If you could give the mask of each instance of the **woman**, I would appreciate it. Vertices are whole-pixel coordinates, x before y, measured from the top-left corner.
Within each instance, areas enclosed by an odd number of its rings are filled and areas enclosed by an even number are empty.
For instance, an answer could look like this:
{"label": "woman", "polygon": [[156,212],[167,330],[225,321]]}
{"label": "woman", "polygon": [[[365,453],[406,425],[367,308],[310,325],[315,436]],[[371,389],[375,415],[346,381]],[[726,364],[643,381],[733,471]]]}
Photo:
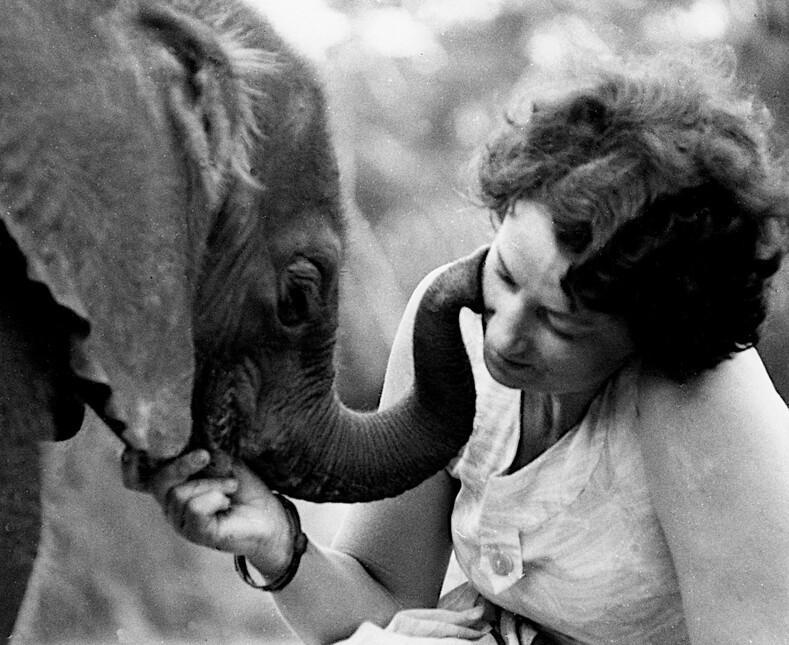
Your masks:
{"label": "woman", "polygon": [[[753,346],[764,314],[768,279],[777,270],[789,208],[789,199],[780,166],[770,153],[763,113],[710,68],[654,60],[601,71],[548,90],[512,118],[479,158],[480,196],[493,213],[495,235],[483,272],[484,314],[461,316],[478,390],[475,432],[458,458],[445,470],[398,498],[352,508],[332,550],[309,544],[299,563],[292,518],[261,483],[240,465],[234,480],[185,480],[205,466],[207,455],[196,451],[163,470],[150,486],[172,523],[191,541],[242,555],[267,579],[288,583],[273,595],[284,616],[307,642],[334,642],[357,632],[350,642],[423,642],[463,640],[636,645],[786,643],[789,636],[789,410],[774,389]],[[423,284],[408,307],[392,353],[381,405],[394,403],[411,382],[411,323]],[[414,610],[436,606],[452,548],[470,582],[446,609]]]}

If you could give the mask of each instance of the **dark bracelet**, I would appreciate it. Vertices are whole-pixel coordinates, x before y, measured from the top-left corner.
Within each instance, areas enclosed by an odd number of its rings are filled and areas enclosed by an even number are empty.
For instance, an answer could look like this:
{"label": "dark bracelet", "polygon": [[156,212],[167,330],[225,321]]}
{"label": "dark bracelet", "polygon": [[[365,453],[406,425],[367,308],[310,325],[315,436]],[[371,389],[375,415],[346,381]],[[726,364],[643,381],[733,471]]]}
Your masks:
{"label": "dark bracelet", "polygon": [[234,562],[235,570],[245,583],[256,589],[269,592],[279,591],[289,584],[296,574],[302,556],[307,548],[308,540],[302,529],[299,514],[294,504],[290,500],[278,493],[274,493],[286,512],[293,540],[293,552],[289,563],[281,575],[269,584],[261,584],[256,582],[250,574],[245,556],[238,555],[234,556]]}

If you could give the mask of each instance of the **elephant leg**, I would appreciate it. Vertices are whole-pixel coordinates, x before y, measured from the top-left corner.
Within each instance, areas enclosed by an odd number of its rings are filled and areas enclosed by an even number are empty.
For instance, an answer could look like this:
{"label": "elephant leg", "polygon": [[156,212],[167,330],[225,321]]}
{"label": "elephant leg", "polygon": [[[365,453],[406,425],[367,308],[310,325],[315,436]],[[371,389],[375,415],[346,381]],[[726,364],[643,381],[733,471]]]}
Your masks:
{"label": "elephant leg", "polygon": [[[2,592],[0,596],[0,642],[5,642],[11,633],[33,568],[39,542],[41,523],[40,478],[38,463],[38,447],[35,441],[9,441],[12,435],[4,431],[0,435],[0,569],[2,581]],[[6,429],[7,414],[0,414],[0,428]]]}
{"label": "elephant leg", "polygon": [[56,344],[67,347],[64,341],[49,331],[56,319],[51,309],[46,308],[47,301],[41,287],[27,283],[19,257],[0,229],[0,268],[4,281],[0,296],[0,642],[5,642],[13,627],[35,560],[41,525],[40,481],[38,447],[39,441],[56,438],[56,417],[67,417],[59,410],[65,410],[70,414],[71,407],[62,405],[56,396],[59,374],[55,358],[66,352]]}

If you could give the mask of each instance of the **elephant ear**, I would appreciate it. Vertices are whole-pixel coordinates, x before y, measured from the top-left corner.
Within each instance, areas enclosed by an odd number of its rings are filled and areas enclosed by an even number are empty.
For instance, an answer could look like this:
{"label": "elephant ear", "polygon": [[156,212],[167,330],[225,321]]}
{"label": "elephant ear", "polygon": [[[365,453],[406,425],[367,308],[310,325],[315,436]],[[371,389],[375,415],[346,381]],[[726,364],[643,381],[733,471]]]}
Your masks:
{"label": "elephant ear", "polygon": [[[245,135],[239,121],[245,116],[222,49],[208,28],[178,13],[144,6],[132,16],[97,16],[82,12],[57,12],[38,21],[0,26],[3,77],[18,83],[18,88],[3,86],[4,128],[0,135],[0,221],[21,258],[29,292],[45,287],[58,316],[33,312],[59,344],[70,370],[65,380],[58,369],[31,378],[50,379],[48,395],[60,396],[68,386],[75,398],[89,404],[126,444],[163,459],[181,452],[191,435],[191,401],[195,367],[192,304],[202,242],[227,192],[235,167],[244,165]],[[55,428],[55,437],[66,437],[75,431],[72,414],[70,427]],[[33,336],[23,343],[33,354],[41,339]],[[25,360],[34,368],[39,364],[29,355]],[[181,68],[173,73],[173,56]],[[32,402],[14,401],[19,408]]]}
{"label": "elephant ear", "polygon": [[170,86],[167,99],[173,126],[187,157],[196,162],[189,165],[194,176],[191,187],[200,189],[209,211],[214,212],[223,205],[229,184],[235,178],[256,185],[250,174],[248,153],[256,132],[252,105],[257,93],[244,82],[246,74],[275,69],[273,55],[241,47],[231,35],[224,34],[209,22],[155,2],[142,2],[139,14],[139,23],[161,45],[165,46],[174,55],[185,75],[182,83]]}

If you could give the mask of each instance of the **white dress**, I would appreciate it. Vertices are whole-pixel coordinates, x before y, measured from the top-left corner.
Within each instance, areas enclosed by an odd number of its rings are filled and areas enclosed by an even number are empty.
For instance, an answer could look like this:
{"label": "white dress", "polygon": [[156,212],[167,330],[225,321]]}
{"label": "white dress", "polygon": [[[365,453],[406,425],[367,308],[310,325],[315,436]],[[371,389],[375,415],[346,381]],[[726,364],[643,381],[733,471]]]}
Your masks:
{"label": "white dress", "polygon": [[650,499],[639,443],[633,433],[638,369],[636,362],[623,368],[595,399],[583,420],[540,456],[518,471],[508,473],[518,447],[521,419],[521,392],[498,385],[489,375],[482,360],[482,334],[479,317],[464,310],[461,322],[474,369],[478,398],[474,432],[460,455],[447,470],[462,483],[452,516],[452,534],[457,561],[469,580],[486,598],[502,608],[536,622],[549,632],[568,638],[562,642],[590,645],[679,645],[688,643],[677,578],[665,539]]}

